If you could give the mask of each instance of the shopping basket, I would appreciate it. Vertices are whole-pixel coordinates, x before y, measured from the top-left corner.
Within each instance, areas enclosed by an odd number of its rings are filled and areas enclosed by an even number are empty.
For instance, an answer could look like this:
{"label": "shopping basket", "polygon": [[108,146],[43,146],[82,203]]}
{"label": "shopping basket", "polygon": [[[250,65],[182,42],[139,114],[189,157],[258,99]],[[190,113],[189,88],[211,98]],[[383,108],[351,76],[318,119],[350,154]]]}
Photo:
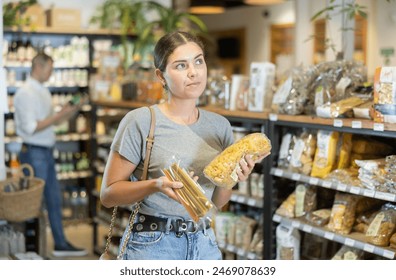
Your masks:
{"label": "shopping basket", "polygon": [[[0,181],[0,219],[6,220],[12,222],[21,222],[38,216],[40,212],[44,188],[45,182],[39,178],[35,178],[33,168],[28,164],[22,164],[18,173],[15,177],[9,178],[3,181]],[[27,182],[28,187],[25,189],[19,190],[21,179],[25,182]],[[26,177],[23,172],[26,169],[30,172]]]}

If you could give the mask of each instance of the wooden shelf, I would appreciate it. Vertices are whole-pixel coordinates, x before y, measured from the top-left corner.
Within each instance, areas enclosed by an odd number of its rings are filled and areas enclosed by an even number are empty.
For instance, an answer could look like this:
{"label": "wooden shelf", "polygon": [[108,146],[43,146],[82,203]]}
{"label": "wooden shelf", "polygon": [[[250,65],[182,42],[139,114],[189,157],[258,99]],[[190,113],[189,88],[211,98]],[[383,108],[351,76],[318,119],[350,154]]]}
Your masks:
{"label": "wooden shelf", "polygon": [[[14,28],[5,27],[3,32],[19,32],[30,33],[41,34],[68,35],[74,34],[77,35],[121,35],[121,31],[120,30],[112,29],[83,29],[69,28],[71,29],[63,28],[41,27],[35,28],[33,29],[28,27],[24,27],[20,29],[18,28],[12,27]],[[134,34],[130,34],[131,36]]]}

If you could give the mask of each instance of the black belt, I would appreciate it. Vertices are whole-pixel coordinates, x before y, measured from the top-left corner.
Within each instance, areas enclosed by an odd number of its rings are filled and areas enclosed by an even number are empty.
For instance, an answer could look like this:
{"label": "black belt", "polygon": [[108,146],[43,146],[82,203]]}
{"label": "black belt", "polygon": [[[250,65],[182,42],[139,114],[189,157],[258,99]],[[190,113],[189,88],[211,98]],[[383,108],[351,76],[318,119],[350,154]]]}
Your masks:
{"label": "black belt", "polygon": [[48,150],[50,150],[54,147],[50,147],[44,146],[36,145],[25,143],[23,143],[22,146],[22,148],[26,149],[29,148],[43,149]]}
{"label": "black belt", "polygon": [[210,219],[205,219],[204,225],[200,226],[195,222],[190,220],[176,219],[172,220],[169,224],[169,228],[167,228],[168,220],[167,218],[162,218],[141,214],[139,214],[138,218],[136,223],[134,223],[132,228],[132,232],[141,232],[160,231],[165,232],[168,230],[176,233],[176,236],[181,237],[185,233],[194,233],[204,228],[206,229],[210,228]]}

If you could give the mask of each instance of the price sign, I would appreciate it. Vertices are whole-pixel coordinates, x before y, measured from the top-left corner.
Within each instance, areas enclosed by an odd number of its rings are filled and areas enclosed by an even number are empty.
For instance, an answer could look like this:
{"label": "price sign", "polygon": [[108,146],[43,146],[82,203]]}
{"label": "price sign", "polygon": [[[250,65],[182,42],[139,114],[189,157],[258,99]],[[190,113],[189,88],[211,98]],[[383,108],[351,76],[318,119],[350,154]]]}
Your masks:
{"label": "price sign", "polygon": [[309,180],[309,184],[314,185],[318,185],[319,183],[319,178],[314,177],[310,177]]}
{"label": "price sign", "polygon": [[352,121],[352,128],[359,129],[363,128],[362,127],[362,122],[360,121]]}
{"label": "price sign", "polygon": [[278,115],[276,114],[271,113],[270,115],[269,113],[269,119],[272,121],[277,121],[278,119]]}
{"label": "price sign", "polygon": [[382,123],[374,123],[373,128],[373,130],[378,131],[384,131],[384,124]]}
{"label": "price sign", "polygon": [[333,234],[335,233],[329,232],[325,232],[324,236],[326,239],[333,240],[335,235]]}
{"label": "price sign", "polygon": [[333,126],[336,127],[342,127],[343,125],[343,121],[339,119],[334,119],[334,120]]}

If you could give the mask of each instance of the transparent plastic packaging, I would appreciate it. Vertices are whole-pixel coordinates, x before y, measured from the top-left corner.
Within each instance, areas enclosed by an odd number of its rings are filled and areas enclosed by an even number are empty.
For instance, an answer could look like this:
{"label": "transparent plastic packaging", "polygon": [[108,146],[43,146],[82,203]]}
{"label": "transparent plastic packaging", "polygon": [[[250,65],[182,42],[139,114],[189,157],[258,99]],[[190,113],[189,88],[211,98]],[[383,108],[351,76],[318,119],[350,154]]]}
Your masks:
{"label": "transparent plastic packaging", "polygon": [[200,185],[195,181],[191,177],[185,169],[179,166],[179,163],[175,162],[168,167],[162,170],[165,175],[169,180],[174,181],[178,181],[183,184],[183,188],[178,189],[174,189],[174,190],[180,201],[187,211],[193,220],[197,223],[206,218],[210,218],[213,211],[217,211],[215,205],[205,196],[204,191]]}
{"label": "transparent plastic packaging", "polygon": [[245,136],[227,148],[212,160],[205,168],[203,172],[205,176],[217,186],[232,189],[238,181],[238,177],[236,172],[239,167],[239,162],[243,159],[245,155],[251,155],[253,162],[262,156],[268,156],[271,151],[271,142],[264,133],[252,133]]}
{"label": "transparent plastic packaging", "polygon": [[348,245],[343,245],[337,252],[333,257],[332,260],[355,260],[362,259],[363,255],[364,252],[361,250],[347,246]]}
{"label": "transparent plastic packaging", "polygon": [[382,246],[389,246],[390,239],[392,235],[396,229],[396,206],[390,203],[386,203],[381,209],[381,210],[374,218],[371,222],[366,232],[366,237],[368,242],[375,245]]}
{"label": "transparent plastic packaging", "polygon": [[328,227],[331,231],[342,234],[349,234],[351,231],[355,221],[355,215],[358,198],[356,195],[347,194],[345,193],[337,192],[335,198],[332,209],[331,213],[330,220]]}

